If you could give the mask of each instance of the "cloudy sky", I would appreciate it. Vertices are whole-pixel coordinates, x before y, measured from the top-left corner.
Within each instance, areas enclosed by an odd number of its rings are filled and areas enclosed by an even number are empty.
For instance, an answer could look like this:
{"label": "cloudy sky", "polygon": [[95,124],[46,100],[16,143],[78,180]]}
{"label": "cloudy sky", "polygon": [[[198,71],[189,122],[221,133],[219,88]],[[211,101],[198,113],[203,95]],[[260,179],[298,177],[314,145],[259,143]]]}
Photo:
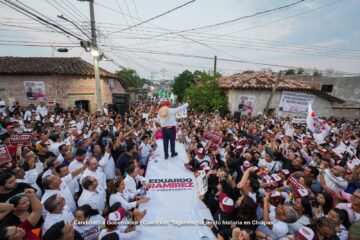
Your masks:
{"label": "cloudy sky", "polygon": [[[170,79],[185,69],[209,71],[213,69],[213,58],[215,54],[219,58],[217,65],[219,72],[226,75],[246,70],[258,70],[270,67],[275,70],[283,69],[287,67],[301,67],[311,69],[334,69],[338,71],[350,73],[360,73],[360,14],[360,1],[354,0],[196,0],[172,12],[141,25],[128,29],[127,28],[189,2],[191,0],[95,0],[95,14],[100,48],[112,61],[102,61],[100,66],[110,71],[119,70],[119,66],[135,69],[142,77],[155,79],[164,78]],[[16,11],[2,3],[9,1],[51,22],[60,26],[82,39],[88,39],[90,28],[88,3],[72,0],[0,0],[0,52],[2,56],[80,57],[91,63],[91,56],[79,46],[79,40],[66,34],[62,34]],[[70,52],[60,53],[56,50],[61,47],[67,47]],[[79,27],[57,17],[62,15]],[[299,2],[299,3],[283,9],[280,7]],[[212,26],[211,25],[227,21],[229,23]],[[279,10],[262,13],[260,12],[280,8]]]}

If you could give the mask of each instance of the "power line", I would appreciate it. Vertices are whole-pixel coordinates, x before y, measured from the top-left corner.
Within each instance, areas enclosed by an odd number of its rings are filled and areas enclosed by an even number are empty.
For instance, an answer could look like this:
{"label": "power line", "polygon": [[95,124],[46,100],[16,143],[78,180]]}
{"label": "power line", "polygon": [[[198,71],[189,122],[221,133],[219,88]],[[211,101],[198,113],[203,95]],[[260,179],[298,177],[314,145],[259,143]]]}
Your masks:
{"label": "power line", "polygon": [[[192,0],[179,6],[165,12],[161,14],[155,16],[151,18],[129,27],[122,29],[118,31],[116,31],[108,35],[111,35],[115,33],[123,32],[123,31],[131,29],[139,26],[146,23],[163,16],[172,12],[183,7],[196,1],[197,0]],[[301,0],[303,1],[305,0]]]}
{"label": "power line", "polygon": [[63,32],[79,40],[84,40],[82,39],[70,32],[66,30],[62,27],[58,25],[48,21],[41,17],[18,5],[7,0],[3,0],[6,2],[1,2],[4,4],[12,8],[18,12],[26,16],[29,16],[29,14],[32,18],[33,19],[43,24],[43,25],[50,26]]}
{"label": "power line", "polygon": [[252,18],[261,15],[285,9],[299,4],[307,0],[299,0],[299,1],[289,4],[285,5],[275,8],[266,10],[259,12],[257,12],[253,14],[240,17],[226,21],[214,24],[204,26],[200,27],[193,28],[185,30],[178,31],[176,32],[172,32],[164,34],[165,35],[171,34],[175,34],[187,32],[197,30],[205,29],[223,25],[236,22],[242,20]]}

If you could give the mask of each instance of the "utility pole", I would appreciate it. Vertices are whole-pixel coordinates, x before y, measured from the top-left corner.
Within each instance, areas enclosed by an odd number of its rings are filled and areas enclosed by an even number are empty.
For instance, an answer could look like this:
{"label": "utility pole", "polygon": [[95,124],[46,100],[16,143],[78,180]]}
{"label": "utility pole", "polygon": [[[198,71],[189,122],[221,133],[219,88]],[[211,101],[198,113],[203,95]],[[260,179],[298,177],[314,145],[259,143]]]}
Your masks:
{"label": "utility pole", "polygon": [[217,57],[215,54],[214,63],[214,77],[216,77],[217,65]]}
{"label": "utility pole", "polygon": [[275,83],[272,86],[272,91],[270,95],[264,111],[264,115],[268,115],[270,104],[274,95],[275,95],[276,91],[277,88],[280,82],[280,78],[282,73],[282,71],[280,71],[276,80],[275,79]]}
{"label": "utility pole", "polygon": [[89,2],[90,10],[91,30],[91,42],[92,40],[91,49],[91,54],[93,57],[94,72],[95,78],[96,91],[97,107],[97,111],[103,112],[102,100],[101,87],[100,77],[99,70],[99,60],[100,54],[97,45],[97,40],[95,24],[94,5],[94,0],[78,0],[81,1],[87,1]]}

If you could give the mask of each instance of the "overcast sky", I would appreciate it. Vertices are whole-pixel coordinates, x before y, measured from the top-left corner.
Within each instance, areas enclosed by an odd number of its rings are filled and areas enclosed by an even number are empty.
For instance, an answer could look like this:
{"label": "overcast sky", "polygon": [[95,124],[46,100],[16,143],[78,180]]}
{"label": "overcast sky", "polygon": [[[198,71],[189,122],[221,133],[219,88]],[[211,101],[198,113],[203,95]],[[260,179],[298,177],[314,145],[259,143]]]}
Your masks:
{"label": "overcast sky", "polygon": [[[220,73],[227,75],[245,70],[258,70],[269,67],[275,70],[280,68],[263,65],[229,61],[222,59],[286,66],[323,69],[332,68],[341,72],[359,73],[360,57],[360,0],[307,0],[288,8],[214,27],[176,33],[176,32],[223,22],[297,2],[299,0],[197,0],[179,9],[140,26],[125,30],[127,27],[148,19],[188,2],[189,0],[95,0],[95,15],[99,36],[98,40],[102,50],[115,61],[101,61],[100,66],[110,71],[120,70],[118,65],[134,69],[143,77],[148,78],[152,75],[156,80],[163,77],[170,79],[186,69],[193,71],[197,69],[208,71],[213,69],[213,60],[204,58],[213,58],[215,54],[219,59],[217,66]],[[91,63],[91,56],[80,47],[77,39],[56,32],[0,3],[0,52],[2,56],[80,57]],[[89,3],[72,0],[11,0],[17,4],[22,3],[27,5],[20,5],[26,9],[41,14],[74,33],[82,39],[86,39],[85,35],[75,28],[71,23],[63,21],[57,15],[63,15],[75,23],[89,36]],[[70,46],[68,53],[60,53],[55,50],[61,46]],[[170,56],[175,53],[193,57]],[[43,47],[26,46],[35,44]]]}

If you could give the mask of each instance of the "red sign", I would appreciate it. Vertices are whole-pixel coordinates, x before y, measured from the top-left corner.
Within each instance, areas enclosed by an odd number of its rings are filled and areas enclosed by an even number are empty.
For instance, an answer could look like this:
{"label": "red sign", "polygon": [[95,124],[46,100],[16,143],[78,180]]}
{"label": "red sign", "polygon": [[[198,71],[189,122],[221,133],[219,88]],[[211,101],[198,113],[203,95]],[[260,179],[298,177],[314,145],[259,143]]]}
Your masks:
{"label": "red sign", "polygon": [[205,139],[211,141],[212,141],[212,143],[217,145],[218,144],[219,144],[221,140],[221,136],[219,134],[209,131],[207,131],[204,136]]}
{"label": "red sign", "polygon": [[12,160],[12,159],[8,150],[7,146],[5,145],[0,145],[0,164],[5,164],[3,163],[11,162]]}
{"label": "red sign", "polygon": [[16,147],[21,146],[31,146],[32,144],[31,139],[31,135],[29,134],[13,134],[15,135],[11,135],[10,140],[11,145]]}
{"label": "red sign", "polygon": [[301,183],[295,178],[294,177],[290,177],[287,182],[288,184],[291,188],[294,193],[297,197],[304,197],[309,195],[311,191],[310,189]]}

